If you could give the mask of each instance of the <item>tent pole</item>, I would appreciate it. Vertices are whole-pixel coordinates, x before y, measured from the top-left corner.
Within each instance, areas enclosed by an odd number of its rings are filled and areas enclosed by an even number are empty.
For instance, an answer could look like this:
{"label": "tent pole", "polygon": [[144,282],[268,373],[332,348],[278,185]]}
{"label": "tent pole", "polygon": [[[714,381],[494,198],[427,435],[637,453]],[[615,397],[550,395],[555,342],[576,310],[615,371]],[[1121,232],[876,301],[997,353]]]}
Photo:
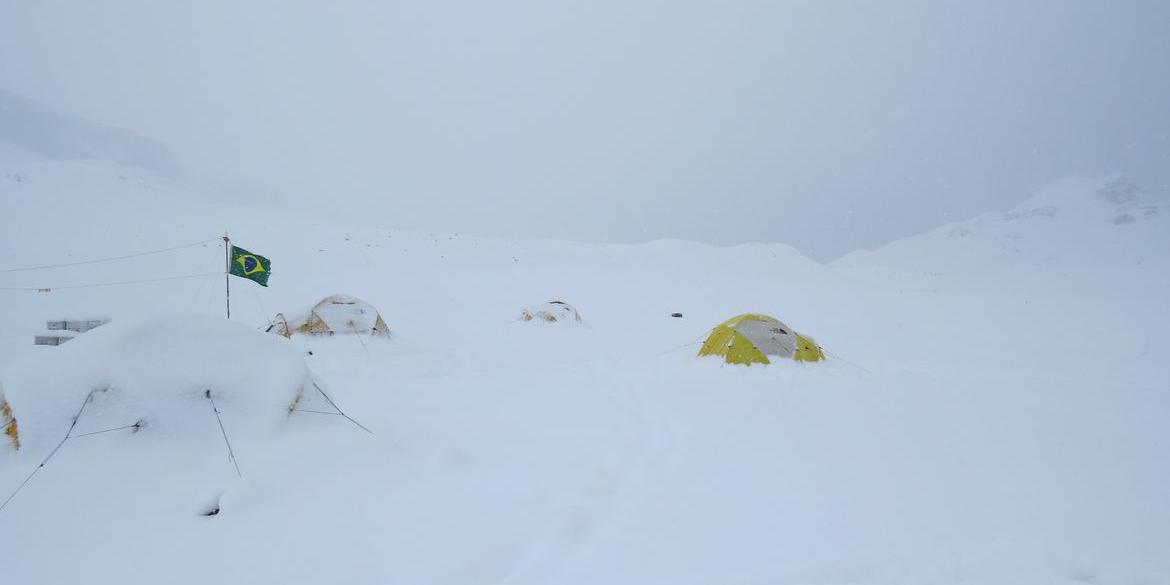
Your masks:
{"label": "tent pole", "polygon": [[225,247],[225,293],[226,313],[227,319],[230,319],[230,285],[231,249],[230,240],[226,232],[223,238]]}

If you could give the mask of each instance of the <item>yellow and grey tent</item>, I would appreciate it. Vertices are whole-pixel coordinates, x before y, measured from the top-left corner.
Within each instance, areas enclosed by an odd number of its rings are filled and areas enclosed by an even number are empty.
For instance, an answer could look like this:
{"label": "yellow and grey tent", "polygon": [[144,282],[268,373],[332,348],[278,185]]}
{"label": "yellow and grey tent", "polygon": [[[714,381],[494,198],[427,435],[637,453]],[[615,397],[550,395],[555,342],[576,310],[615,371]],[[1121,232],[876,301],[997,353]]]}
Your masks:
{"label": "yellow and grey tent", "polygon": [[325,298],[314,306],[307,314],[291,319],[286,318],[283,313],[277,315],[266,331],[288,337],[295,333],[314,335],[354,334],[377,336],[389,336],[391,331],[375,307],[360,299],[346,295],[336,294]]}
{"label": "yellow and grey tent", "polygon": [[715,327],[699,351],[698,356],[721,356],[727,363],[750,365],[755,363],[770,364],[769,355],[809,362],[825,360],[824,352],[811,337],[798,333],[777,319],[763,314],[746,313],[732,318]]}

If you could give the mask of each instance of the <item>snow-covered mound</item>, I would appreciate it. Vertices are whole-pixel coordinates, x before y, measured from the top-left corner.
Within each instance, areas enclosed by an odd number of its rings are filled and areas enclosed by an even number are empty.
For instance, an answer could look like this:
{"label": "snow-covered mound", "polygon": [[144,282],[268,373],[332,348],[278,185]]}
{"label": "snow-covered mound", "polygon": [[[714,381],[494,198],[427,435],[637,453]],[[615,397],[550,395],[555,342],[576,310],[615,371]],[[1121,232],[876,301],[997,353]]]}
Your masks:
{"label": "snow-covered mound", "polygon": [[39,453],[52,448],[63,436],[80,411],[73,435],[140,423],[139,432],[154,439],[181,438],[194,426],[202,436],[212,412],[211,401],[232,414],[242,433],[268,433],[289,415],[289,407],[309,384],[301,351],[290,342],[220,318],[190,315],[161,317],[108,324],[8,369],[3,376],[4,393],[19,424],[21,450]]}
{"label": "snow-covered mound", "polygon": [[882,280],[918,279],[922,277],[939,280],[959,279],[967,286],[992,277],[994,287],[1003,284],[1003,277],[1019,280],[1056,280],[1052,286],[1069,286],[1069,272],[1084,272],[1089,266],[1099,277],[1102,271],[1114,276],[1122,272],[1147,271],[1145,266],[1170,264],[1170,202],[1155,200],[1127,178],[1117,176],[1104,179],[1067,178],[1049,185],[1009,212],[985,214],[968,221],[946,225],[927,233],[895,241],[875,251],[856,251],[835,261],[832,267],[850,274]]}

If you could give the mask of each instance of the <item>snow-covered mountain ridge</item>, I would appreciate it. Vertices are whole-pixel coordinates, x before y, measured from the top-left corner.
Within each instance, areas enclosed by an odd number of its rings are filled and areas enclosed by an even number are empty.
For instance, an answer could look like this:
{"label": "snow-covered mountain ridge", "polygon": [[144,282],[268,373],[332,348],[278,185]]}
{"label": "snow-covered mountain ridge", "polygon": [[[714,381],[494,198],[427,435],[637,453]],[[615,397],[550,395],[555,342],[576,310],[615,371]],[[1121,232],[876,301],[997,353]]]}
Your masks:
{"label": "snow-covered mountain ridge", "polygon": [[18,157],[25,158],[18,151],[57,161],[88,161],[130,166],[154,173],[174,176],[182,172],[178,161],[162,143],[135,134],[129,131],[94,123],[57,112],[37,102],[0,89],[0,162]]}
{"label": "snow-covered mountain ridge", "polygon": [[1067,178],[1043,188],[1032,197],[1009,211],[984,214],[971,220],[949,224],[920,235],[904,238],[872,251],[855,251],[830,264],[840,272],[885,283],[922,280],[932,286],[1019,288],[1024,289],[1101,285],[1098,278],[1106,274],[1124,287],[1126,281],[1161,282],[1170,261],[1170,202],[1153,199],[1125,177],[1111,177],[1102,179]]}

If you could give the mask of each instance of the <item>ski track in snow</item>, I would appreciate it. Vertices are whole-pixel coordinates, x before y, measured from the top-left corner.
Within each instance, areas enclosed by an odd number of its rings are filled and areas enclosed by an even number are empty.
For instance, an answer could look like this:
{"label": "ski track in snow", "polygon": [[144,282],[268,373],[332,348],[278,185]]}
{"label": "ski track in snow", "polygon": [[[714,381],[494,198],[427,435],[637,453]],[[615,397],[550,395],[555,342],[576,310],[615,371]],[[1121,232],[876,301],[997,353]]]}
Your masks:
{"label": "ski track in snow", "polygon": [[676,462],[679,456],[679,436],[675,424],[668,420],[666,413],[656,408],[646,398],[638,385],[612,379],[606,381],[604,396],[617,404],[625,418],[630,419],[631,436],[619,446],[618,451],[595,464],[592,476],[588,482],[562,499],[555,508],[563,511],[548,530],[530,542],[524,555],[518,559],[512,571],[498,583],[510,585],[537,583],[566,582],[565,575],[574,565],[587,562],[597,542],[605,539],[605,533],[614,529],[612,519],[635,504],[639,490],[653,472]]}

